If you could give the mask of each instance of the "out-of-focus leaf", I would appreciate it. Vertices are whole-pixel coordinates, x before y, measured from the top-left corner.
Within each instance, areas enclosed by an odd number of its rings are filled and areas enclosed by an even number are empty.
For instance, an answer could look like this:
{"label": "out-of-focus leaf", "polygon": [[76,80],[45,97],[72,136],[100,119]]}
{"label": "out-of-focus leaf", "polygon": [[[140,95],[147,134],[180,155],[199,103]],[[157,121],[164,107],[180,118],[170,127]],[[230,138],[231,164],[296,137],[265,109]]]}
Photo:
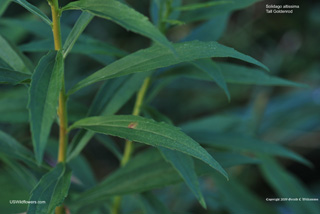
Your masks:
{"label": "out-of-focus leaf", "polygon": [[191,157],[180,152],[161,147],[159,147],[159,149],[167,162],[168,162],[174,167],[185,182],[186,184],[198,200],[202,207],[206,208],[206,204],[203,196],[201,192],[199,184],[198,177],[195,171],[194,164],[192,157]]}
{"label": "out-of-focus leaf", "polygon": [[64,44],[63,48],[63,52],[64,59],[72,49],[77,40],[81,34],[82,33],[93,18],[93,15],[86,12],[83,12],[78,19],[70,33],[67,38]]}
{"label": "out-of-focus leaf", "polygon": [[185,11],[181,14],[180,19],[181,21],[188,22],[210,19],[218,15],[225,14],[229,13],[233,11],[245,8],[261,0],[247,0],[235,1],[235,0],[231,2],[233,3],[227,3],[213,6],[209,7],[205,7],[194,10]]}
{"label": "out-of-focus leaf", "polygon": [[[70,53],[77,53],[89,56],[95,59],[97,59],[91,55],[102,55],[111,56],[122,57],[126,55],[127,54],[126,52],[106,43],[96,40],[87,38],[85,39],[81,39],[81,36],[80,38],[70,51],[72,52]],[[36,41],[25,44],[19,46],[19,49],[24,52],[46,52],[54,49],[53,44],[53,40],[51,39],[46,39],[44,40]]]}
{"label": "out-of-focus leaf", "polygon": [[171,166],[170,164],[165,162],[157,150],[148,150],[147,152],[143,152],[143,155],[140,155],[130,160],[127,165],[119,169],[99,184],[91,189],[85,192],[77,199],[77,203],[87,206],[87,204],[95,203],[103,201],[113,196],[141,192],[157,188],[176,183],[182,181],[181,178]]}
{"label": "out-of-focus leaf", "polygon": [[[221,70],[222,75],[227,83],[242,84],[264,85],[269,86],[282,86],[301,87],[305,88],[308,87],[307,85],[290,81],[274,76],[272,76],[265,72],[259,69],[242,66],[234,64],[224,63],[217,63]],[[208,74],[200,72],[195,69],[186,66],[168,71],[161,75],[163,77],[170,77],[170,78],[183,76],[202,80],[206,80],[210,81],[212,78]]]}
{"label": "out-of-focus leaf", "polygon": [[147,193],[142,193],[139,198],[143,209],[145,212],[145,214],[167,214],[171,212],[166,208],[166,207],[155,195],[150,192],[145,192]]}
{"label": "out-of-focus leaf", "polygon": [[71,172],[72,171],[68,170],[64,164],[60,163],[53,169],[49,172],[43,176],[37,185],[34,189],[31,194],[30,201],[44,201],[47,203],[39,204],[29,204],[27,214],[45,214],[52,213],[56,207],[62,204],[65,198],[68,194],[70,184]]}
{"label": "out-of-focus leaf", "polygon": [[8,202],[14,198],[18,199],[27,199],[29,196],[29,191],[21,187],[8,172],[8,171],[2,168],[0,172],[0,184],[2,193],[1,196],[0,204],[1,212],[4,213],[21,213],[25,212],[27,208],[27,204],[15,204],[15,206],[14,206]]}
{"label": "out-of-focus leaf", "polygon": [[273,158],[265,156],[261,156],[260,158],[262,161],[264,163],[259,166],[266,180],[273,188],[280,197],[289,198],[297,198],[297,201],[291,202],[293,201],[286,201],[287,206],[292,208],[294,213],[317,214],[320,212],[320,207],[318,202],[303,201],[304,198],[315,198],[299,180],[290,173],[284,170]]}
{"label": "out-of-focus leaf", "polygon": [[[87,116],[104,115],[111,115],[116,113],[136,92],[140,87],[144,78],[149,74],[147,73],[141,73],[139,74],[135,74],[129,77],[122,77],[106,83],[101,87],[94,99],[89,109]],[[72,141],[71,145],[69,148],[69,152],[72,152],[68,156],[68,160],[70,160],[82,151],[82,150],[87,144],[94,135],[94,132],[85,130],[80,130],[76,135]]]}
{"label": "out-of-focus leaf", "polygon": [[199,144],[175,127],[164,123],[159,123],[152,120],[137,116],[127,115],[129,116],[121,115],[113,116],[106,116],[85,118],[85,119],[75,122],[70,128],[70,130],[76,128],[83,128],[100,133],[116,136],[137,142],[143,143],[154,146],[161,146],[170,149],[179,151],[199,159],[206,163],[218,171],[226,177],[227,177],[227,173],[213,157],[208,154],[206,150],[202,148]]}
{"label": "out-of-focus leaf", "polygon": [[220,132],[224,131],[229,130],[237,126],[241,125],[242,121],[242,118],[236,115],[228,114],[224,114],[226,115],[215,115],[202,118],[191,121],[185,123],[180,125],[180,126],[184,132],[194,132],[201,131],[206,132],[204,131],[211,132]]}
{"label": "out-of-focus leaf", "polygon": [[261,140],[248,137],[237,134],[230,134],[232,133],[225,134],[221,134],[204,132],[198,131],[200,132],[194,132],[188,133],[198,141],[206,145],[211,146],[217,148],[222,148],[231,150],[242,151],[252,152],[260,154],[266,154],[275,155],[292,159],[308,166],[312,166],[310,162],[299,155],[277,144],[268,143]]}
{"label": "out-of-focus leaf", "polygon": [[227,97],[230,102],[230,94],[227,85],[223,76],[220,68],[215,62],[210,59],[200,59],[193,62],[192,62],[197,68],[206,73],[216,82],[218,86],[222,88],[227,96]]}
{"label": "out-of-focus leaf", "polygon": [[22,187],[23,187],[30,192],[37,183],[37,179],[36,178],[29,169],[26,168],[23,164],[19,164],[19,163],[11,159],[3,157],[0,157],[0,159],[12,170],[8,170],[8,173],[10,173],[17,183],[20,183]]}
{"label": "out-of-focus leaf", "polygon": [[[259,197],[249,190],[234,177],[231,177],[229,182],[225,182],[221,176],[213,174],[213,178],[218,190],[221,202],[223,207],[231,213],[236,214],[263,214],[278,213],[273,207],[268,205],[269,204],[264,203],[264,200],[259,200]],[[229,205],[232,204],[232,206]]]}
{"label": "out-of-focus leaf", "polygon": [[71,169],[74,177],[75,177],[75,182],[85,189],[91,188],[92,187],[96,184],[96,180],[95,179],[94,174],[88,162],[83,156],[79,155],[78,156],[69,162],[68,163],[68,167],[69,165]]}
{"label": "out-of-focus leaf", "polygon": [[27,74],[10,70],[2,68],[0,68],[0,84],[6,83],[10,84],[14,84],[14,85],[22,83],[25,83],[29,81],[31,77],[29,74]]}
{"label": "out-of-focus leaf", "polygon": [[2,0],[0,3],[0,17],[1,17],[3,13],[4,13],[11,2],[13,0]]}
{"label": "out-of-focus leaf", "polygon": [[235,2],[233,1],[225,0],[227,1],[217,1],[201,3],[187,5],[176,8],[174,8],[175,10],[186,11],[195,10],[205,8],[211,7],[219,5],[228,4],[232,4]]}
{"label": "out-of-focus leaf", "polygon": [[235,152],[221,152],[211,151],[209,148],[208,153],[215,157],[218,162],[225,168],[227,168],[239,165],[252,164],[260,164],[260,162],[258,159],[243,155],[240,154]]}
{"label": "out-of-focus leaf", "polygon": [[34,158],[33,160],[33,155],[31,151],[30,151],[19,143],[14,138],[0,130],[0,154],[8,157],[17,159],[29,164],[34,165],[36,164]]}
{"label": "out-of-focus leaf", "polygon": [[128,30],[138,33],[151,39],[156,42],[161,44],[172,50],[172,46],[170,42],[166,38],[156,27],[149,22],[148,18],[133,9],[122,3],[118,1],[114,0],[81,0],[79,1],[70,3],[62,9],[64,10],[75,9],[80,9],[86,11],[95,15],[115,22]]}
{"label": "out-of-focus leaf", "polygon": [[29,92],[29,103],[28,107],[30,116],[32,136],[35,154],[38,163],[42,162],[43,155],[52,124],[56,115],[57,110],[56,108],[58,103],[59,93],[62,86],[64,64],[63,61],[63,57],[61,51],[57,52],[51,51],[41,59],[33,75]]}
{"label": "out-of-focus leaf", "polygon": [[96,135],[95,136],[95,137],[98,141],[99,142],[109,150],[117,157],[120,162],[123,156],[121,152],[119,147],[117,145],[109,136],[103,135],[98,135],[100,134]]}
{"label": "out-of-focus leaf", "polygon": [[[86,206],[90,204],[105,202],[107,199],[117,195],[121,195],[133,193],[137,193],[159,188],[178,183],[184,181],[181,177],[172,166],[172,165],[166,162],[157,150],[150,149],[143,152],[130,160],[125,166],[120,168],[96,186],[80,195],[75,205],[82,204],[82,206]],[[198,176],[217,172],[209,166],[201,161],[195,160],[196,169]],[[238,159],[239,155],[229,155],[228,165],[231,166],[238,165]],[[226,153],[222,155],[228,154]],[[232,160],[234,160],[232,164]]]}
{"label": "out-of-focus leaf", "polygon": [[194,40],[207,41],[216,41],[221,37],[227,26],[227,23],[229,19],[230,14],[222,14],[224,15],[219,15],[215,17],[194,29],[192,31],[188,36],[183,39],[183,41],[190,41]]}
{"label": "out-of-focus leaf", "polygon": [[12,0],[15,2],[19,4],[30,12],[39,17],[46,23],[50,26],[51,26],[52,22],[44,13],[35,6],[31,4],[27,1],[25,0]]}
{"label": "out-of-focus leaf", "polygon": [[20,19],[6,18],[2,18],[0,21],[1,25],[5,26],[6,27],[10,27],[14,26],[15,28],[19,28],[38,36],[42,37],[43,38],[51,38],[52,36],[52,28],[43,22],[39,20],[31,19]]}
{"label": "out-of-focus leaf", "polygon": [[268,70],[266,66],[254,59],[246,55],[242,54],[231,48],[222,45],[216,42],[207,42],[193,41],[191,42],[179,43],[174,45],[176,52],[176,56],[173,52],[162,46],[156,45],[150,48],[138,51],[123,58],[98,71],[76,84],[68,93],[71,94],[82,88],[94,83],[100,81],[125,75],[133,73],[149,71],[159,68],[166,67],[184,62],[187,62],[198,59],[216,57],[230,57],[242,60],[256,65]]}
{"label": "out-of-focus leaf", "polygon": [[2,90],[0,96],[0,122],[9,123],[27,123],[29,122],[27,106],[28,101],[28,97],[27,88],[18,86],[9,90]]}
{"label": "out-of-focus leaf", "polygon": [[1,46],[0,53],[0,59],[1,59],[5,62],[14,70],[20,72],[27,73],[31,73],[32,67],[31,63],[27,59],[22,53],[20,53],[18,49],[12,44],[3,37],[0,34],[0,48]]}

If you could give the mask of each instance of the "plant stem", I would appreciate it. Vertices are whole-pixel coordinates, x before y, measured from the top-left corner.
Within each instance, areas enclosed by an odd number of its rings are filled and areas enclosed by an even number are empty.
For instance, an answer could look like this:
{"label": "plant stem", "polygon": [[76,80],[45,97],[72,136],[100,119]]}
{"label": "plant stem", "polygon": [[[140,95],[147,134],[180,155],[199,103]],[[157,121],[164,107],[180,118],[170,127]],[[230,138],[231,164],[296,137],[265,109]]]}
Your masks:
{"label": "plant stem", "polygon": [[[151,79],[150,77],[146,77],[138,93],[137,92],[137,96],[132,115],[138,116],[139,115],[141,111],[141,107],[143,103],[144,98],[151,81]],[[129,140],[126,140],[123,158],[122,157],[121,164],[122,167],[126,165],[130,159],[134,149],[133,144],[133,142]],[[118,196],[114,198],[113,205],[111,209],[111,214],[118,214],[120,209],[121,202],[121,198],[122,197]]]}
{"label": "plant stem", "polygon": [[[66,106],[67,98],[65,92],[65,85],[64,78],[60,81],[62,81],[62,87],[59,94],[59,101],[58,114],[60,122],[59,137],[59,141],[58,162],[66,163],[66,154],[68,138],[67,131],[68,126],[67,111],[67,104]],[[60,16],[61,12],[59,8],[58,0],[49,0],[49,4],[51,8],[52,14],[52,26],[54,42],[54,46],[56,51],[60,51],[62,48],[61,32],[60,21]],[[63,214],[65,213],[65,209],[63,205],[62,206],[56,207],[55,212],[57,214]]]}
{"label": "plant stem", "polygon": [[[150,77],[146,77],[138,93],[132,115],[138,116],[140,113],[144,98],[148,88],[150,84],[151,79]],[[124,166],[129,160],[133,151],[133,147],[132,142],[133,141],[127,140],[125,146],[124,155],[121,161],[121,166]]]}

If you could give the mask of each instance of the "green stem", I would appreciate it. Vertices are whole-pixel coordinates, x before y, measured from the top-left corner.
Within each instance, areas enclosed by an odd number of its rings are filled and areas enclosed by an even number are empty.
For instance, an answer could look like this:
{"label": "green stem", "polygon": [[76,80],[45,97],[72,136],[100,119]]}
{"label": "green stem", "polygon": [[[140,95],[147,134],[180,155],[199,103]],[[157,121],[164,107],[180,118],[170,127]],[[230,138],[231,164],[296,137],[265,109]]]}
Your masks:
{"label": "green stem", "polygon": [[[58,162],[66,163],[66,154],[68,138],[67,130],[68,126],[67,111],[67,99],[65,91],[65,86],[64,79],[62,79],[62,87],[59,94],[59,101],[58,114],[60,122],[59,137],[59,141]],[[52,27],[54,42],[54,46],[56,51],[58,51],[62,49],[61,31],[60,22],[60,18],[61,12],[59,8],[58,0],[49,0],[49,4],[51,8],[52,14]],[[62,206],[56,207],[55,212],[57,214],[63,214],[65,213],[65,209],[63,205]]]}
{"label": "green stem", "polygon": [[[150,77],[146,77],[138,93],[137,92],[137,96],[132,115],[138,116],[139,115],[141,111],[141,107],[148,88],[150,84],[151,80],[151,78]],[[129,140],[126,140],[123,158],[122,157],[121,164],[122,167],[126,165],[130,159],[134,149],[133,144],[133,142]],[[121,202],[121,198],[122,197],[118,196],[114,198],[113,205],[111,209],[111,214],[118,214],[120,209]]]}

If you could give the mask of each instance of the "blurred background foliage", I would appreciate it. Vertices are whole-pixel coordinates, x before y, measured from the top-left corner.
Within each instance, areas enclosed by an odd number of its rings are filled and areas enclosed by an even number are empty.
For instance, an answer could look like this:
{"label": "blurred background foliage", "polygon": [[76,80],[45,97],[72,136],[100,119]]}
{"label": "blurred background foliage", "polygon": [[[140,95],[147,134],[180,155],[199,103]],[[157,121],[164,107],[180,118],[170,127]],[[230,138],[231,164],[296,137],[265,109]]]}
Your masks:
{"label": "blurred background foliage", "polygon": [[[203,32],[194,31],[204,24],[204,20],[172,26],[167,33],[168,38],[175,42],[197,38],[205,41],[218,39],[219,42],[257,59],[269,67],[271,74],[296,82],[307,84],[310,87],[290,87],[258,86],[254,84],[242,84],[228,83],[231,99],[230,103],[223,91],[213,82],[181,76],[174,78],[159,78],[151,88],[147,96],[148,106],[145,111],[146,116],[155,114],[159,117],[166,115],[175,125],[179,126],[192,137],[210,148],[218,161],[225,167],[229,167],[230,181],[225,181],[219,174],[201,177],[200,184],[208,207],[207,211],[201,207],[185,184],[179,184],[143,194],[125,196],[123,203],[123,213],[155,213],[153,204],[163,204],[174,213],[229,213],[242,214],[273,213],[294,214],[319,213],[319,202],[266,202],[266,198],[285,197],[303,197],[320,198],[320,175],[319,171],[320,135],[320,1],[295,1],[267,0],[233,13],[212,18]],[[150,46],[150,41],[146,38],[125,30],[113,23],[95,17],[86,29],[85,34],[98,40],[92,40],[92,46],[76,47],[66,62],[66,76],[67,86],[71,86],[94,71],[127,54]],[[11,3],[6,10],[0,10],[0,33],[14,44],[36,64],[42,55],[49,49],[53,49],[52,35],[51,29],[19,5]],[[92,186],[118,167],[117,151],[124,146],[121,140],[97,135],[87,146],[74,163],[73,171],[77,174],[92,171],[92,176],[86,175],[87,188]],[[27,105],[27,87],[0,85],[0,128],[31,149]],[[41,171],[30,174],[26,167],[1,155],[0,170],[1,193],[0,208],[9,213],[23,212],[27,207],[20,205],[8,205],[8,199],[28,199],[30,191],[41,175]],[[260,155],[252,155],[252,151],[259,150],[260,144],[252,139],[257,137],[261,141],[284,145],[299,154],[312,163],[313,168],[291,160]],[[84,117],[100,84],[95,84],[75,94],[70,98],[69,108],[70,122]],[[294,10],[294,14],[265,14],[265,4],[299,4],[300,8]],[[76,11],[66,11],[62,17],[62,37],[65,39],[80,13]],[[146,16],[152,16],[152,1],[144,0],[139,1],[127,0],[128,4]],[[56,124],[53,128],[54,134],[46,154],[46,159],[49,163],[55,160],[58,131]],[[46,0],[29,0],[49,16],[50,12]],[[240,152],[250,159],[228,159],[224,152]],[[248,150],[244,147],[237,149],[232,147],[231,151],[225,146],[237,140],[248,144]],[[120,114],[130,114],[134,101],[133,96],[126,105],[120,110]],[[218,138],[224,145],[211,145]],[[117,143],[110,151],[109,140]],[[97,213],[104,213],[105,208],[99,206]],[[183,4],[199,2],[194,0],[185,0]],[[219,59],[218,62],[229,62],[229,59]],[[238,166],[241,161],[251,164]],[[59,4],[66,5],[69,1],[64,0]],[[220,32],[215,32],[218,24]],[[0,6],[6,2],[1,0]],[[163,72],[157,71],[161,77]],[[219,36],[212,39],[212,35]],[[78,189],[74,184],[72,188]]]}

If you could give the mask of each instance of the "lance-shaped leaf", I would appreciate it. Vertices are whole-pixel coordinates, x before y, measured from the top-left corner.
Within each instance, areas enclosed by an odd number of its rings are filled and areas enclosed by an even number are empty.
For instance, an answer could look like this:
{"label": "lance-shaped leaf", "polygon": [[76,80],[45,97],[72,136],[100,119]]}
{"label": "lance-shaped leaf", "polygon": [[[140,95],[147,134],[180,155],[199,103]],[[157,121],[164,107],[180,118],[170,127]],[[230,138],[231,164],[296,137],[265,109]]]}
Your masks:
{"label": "lance-shaped leaf", "polygon": [[190,135],[201,143],[211,147],[221,148],[239,151],[245,151],[252,152],[260,154],[266,154],[275,155],[292,159],[308,166],[312,166],[312,164],[308,161],[299,155],[277,144],[268,143],[261,140],[237,134],[215,134],[211,132],[210,133],[206,132],[192,132],[191,130]]}
{"label": "lance-shaped leaf", "polygon": [[0,84],[14,84],[14,85],[27,82],[30,80],[31,76],[28,74],[23,73],[3,68],[0,68]]}
{"label": "lance-shaped leaf", "polygon": [[81,34],[82,33],[93,18],[93,15],[86,12],[83,12],[80,16],[67,38],[65,43],[64,44],[63,48],[64,52],[63,57],[64,55],[64,59],[72,49],[75,43]]}
{"label": "lance-shaped leaf", "polygon": [[[74,205],[78,207],[80,203],[83,206],[88,206],[89,204],[104,203],[109,198],[114,196],[134,193],[138,193],[154,189],[163,187],[181,182],[183,182],[182,178],[172,166],[172,165],[163,160],[163,158],[157,150],[149,149],[132,158],[124,167],[121,167],[96,186],[80,195],[80,197],[75,201]],[[211,173],[218,173],[202,161],[195,160],[195,168],[198,176],[200,176]],[[229,153],[225,153],[219,156],[226,156],[226,158],[228,163],[221,162],[222,165],[230,167],[236,165],[243,164],[243,162],[239,161],[239,155],[235,156]]]}
{"label": "lance-shaped leaf", "polygon": [[120,2],[116,0],[80,0],[69,4],[63,8],[64,10],[75,9],[79,9],[88,12],[92,14],[115,22],[128,30],[138,33],[151,39],[156,42],[161,44],[172,50],[172,46],[170,42],[166,38],[146,17],[135,10]]}
{"label": "lance-shaped leaf", "polygon": [[46,23],[50,26],[51,26],[52,22],[44,13],[35,6],[29,3],[28,1],[24,0],[15,0],[13,1],[19,4],[29,11],[30,12],[39,17]]}
{"label": "lance-shaped leaf", "polygon": [[28,164],[35,165],[37,164],[33,158],[33,153],[23,146],[12,137],[4,132],[0,130],[0,154],[3,155],[20,160]]}
{"label": "lance-shaped leaf", "polygon": [[[304,84],[298,83],[270,75],[260,69],[252,68],[240,65],[233,64],[229,63],[215,63],[220,67],[222,75],[224,79],[227,83],[242,84],[264,85],[267,86],[280,86],[301,87],[305,88],[309,86]],[[169,78],[187,77],[197,79],[210,81],[212,78],[209,74],[204,72],[200,72],[192,67],[188,66],[183,66],[166,72],[160,75],[160,77]]]}
{"label": "lance-shaped leaf", "polygon": [[16,47],[3,37],[0,34],[0,48],[1,46],[0,53],[0,59],[13,69],[13,70],[25,73],[31,73],[32,67],[32,66],[30,62]]}
{"label": "lance-shaped leaf", "polygon": [[201,59],[193,62],[192,64],[194,64],[197,68],[206,73],[218,84],[218,86],[222,88],[227,96],[227,97],[230,102],[230,94],[226,83],[221,71],[220,67],[213,61],[209,59]]}
{"label": "lance-shaped leaf", "polygon": [[3,13],[4,13],[11,2],[13,0],[4,0],[0,1],[0,17],[1,17]]}
{"label": "lance-shaped leaf", "polygon": [[43,176],[37,185],[34,189],[31,194],[30,201],[44,201],[47,203],[38,203],[30,204],[28,208],[27,214],[45,214],[52,213],[56,207],[62,204],[65,198],[68,194],[70,184],[71,176],[71,171],[67,169],[64,164],[60,163],[53,169],[49,172]]}
{"label": "lance-shaped leaf", "polygon": [[227,178],[227,174],[217,161],[203,148],[194,140],[186,135],[177,128],[168,124],[156,122],[153,120],[144,118],[139,116],[125,115],[115,115],[111,116],[89,117],[76,122],[69,129],[78,128],[83,128],[100,133],[116,136],[126,139],[158,147],[159,146],[167,148],[172,150],[176,150],[199,159],[206,163],[217,170]]}
{"label": "lance-shaped leaf", "polygon": [[41,163],[43,156],[44,151],[50,131],[53,122],[56,115],[59,95],[59,92],[62,86],[63,70],[64,65],[62,53],[60,52],[51,51],[41,59],[32,77],[31,86],[29,92],[29,106],[28,104],[30,118],[32,137],[36,159],[37,159],[38,163]]}
{"label": "lance-shaped leaf", "polygon": [[194,163],[192,157],[191,157],[180,152],[175,151],[171,150],[161,147],[159,147],[159,149],[164,157],[177,171],[185,182],[186,184],[196,197],[201,205],[202,205],[202,207],[206,208],[206,204],[203,196],[201,192],[197,174],[194,167]]}
{"label": "lance-shaped leaf", "polygon": [[[285,201],[288,207],[292,208],[293,212],[296,213],[316,214],[320,212],[320,208],[318,198],[314,197],[308,190],[295,176],[288,172],[279,165],[277,161],[270,157],[266,156],[261,156],[260,158],[262,161],[264,163],[259,166],[266,180],[271,186],[275,191],[279,197],[290,198],[297,198],[299,201]],[[303,198],[315,198],[318,202],[312,201],[304,201]]]}
{"label": "lance-shaped leaf", "polygon": [[238,52],[232,48],[227,47],[215,42],[207,42],[194,41],[190,42],[180,43],[174,45],[176,52],[176,54],[164,47],[158,45],[142,50],[138,51],[123,58],[103,68],[76,84],[68,93],[71,94],[84,87],[94,83],[100,81],[133,73],[149,71],[159,68],[166,67],[184,62],[189,62],[198,59],[216,57],[230,57],[242,60],[256,65],[268,70],[266,66],[251,57]]}
{"label": "lance-shaped leaf", "polygon": [[[239,1],[235,0],[229,1],[220,1],[225,3],[217,4],[212,3],[212,5],[208,7],[199,7],[202,5],[197,5],[183,6],[186,8],[190,7],[194,9],[192,10],[186,10],[181,14],[180,19],[182,21],[186,22],[190,22],[202,20],[209,19],[218,15],[229,13],[234,11],[237,10],[245,8],[261,0],[243,0]],[[198,8],[197,8],[193,6],[198,6]]]}
{"label": "lance-shaped leaf", "polygon": [[[143,73],[137,74],[130,76],[116,79],[112,81],[104,83],[100,89],[94,99],[89,109],[87,116],[104,115],[111,115],[116,113],[136,92],[140,87],[144,79],[148,74],[147,72]],[[72,152],[68,154],[68,161],[77,156],[87,144],[94,135],[95,133],[91,131],[80,130],[73,139],[69,149]]]}

